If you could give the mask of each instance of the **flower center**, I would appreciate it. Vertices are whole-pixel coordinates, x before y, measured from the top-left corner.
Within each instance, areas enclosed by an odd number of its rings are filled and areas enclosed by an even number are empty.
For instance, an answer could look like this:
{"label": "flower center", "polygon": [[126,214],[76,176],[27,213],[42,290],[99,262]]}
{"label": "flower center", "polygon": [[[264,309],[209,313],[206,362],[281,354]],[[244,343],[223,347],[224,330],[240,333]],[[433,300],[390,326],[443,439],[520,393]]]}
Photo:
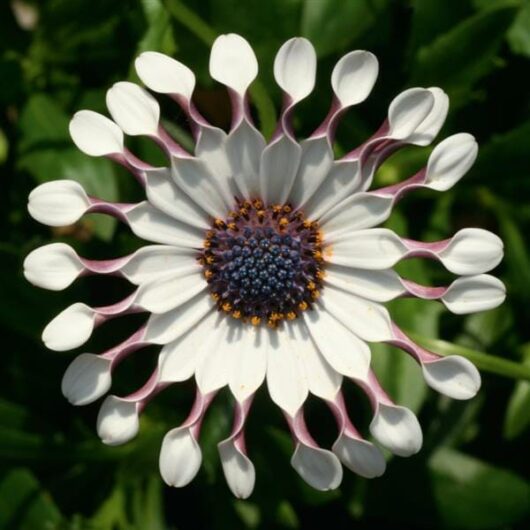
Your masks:
{"label": "flower center", "polygon": [[322,237],[317,223],[305,219],[302,211],[294,211],[290,204],[265,206],[261,200],[245,201],[237,200],[237,211],[230,212],[226,220],[216,219],[207,234],[199,260],[204,268],[204,274],[209,284],[211,293],[219,308],[233,317],[255,325],[265,322],[274,329],[284,319],[293,320],[303,311],[309,308],[319,296],[323,277]]}

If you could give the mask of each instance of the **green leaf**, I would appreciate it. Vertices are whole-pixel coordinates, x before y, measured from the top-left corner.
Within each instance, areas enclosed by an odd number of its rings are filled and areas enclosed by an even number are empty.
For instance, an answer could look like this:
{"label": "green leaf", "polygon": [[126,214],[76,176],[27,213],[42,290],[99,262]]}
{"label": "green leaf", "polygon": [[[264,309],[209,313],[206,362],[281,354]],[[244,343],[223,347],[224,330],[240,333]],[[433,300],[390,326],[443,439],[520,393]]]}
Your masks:
{"label": "green leaf", "polygon": [[498,468],[454,450],[442,449],[434,454],[429,462],[430,480],[437,507],[437,512],[443,523],[443,527],[448,529],[475,530],[501,528],[523,519],[529,512],[530,487],[523,479],[511,472]]}
{"label": "green leaf", "polygon": [[503,7],[481,12],[461,22],[448,32],[439,37],[431,44],[419,50],[413,70],[412,81],[413,85],[429,86],[433,84],[439,84],[451,95],[453,107],[466,101],[469,97],[469,91],[477,81],[491,72],[496,65],[496,57],[506,31],[513,19],[515,12],[513,7]]}
{"label": "green leaf", "polygon": [[522,7],[508,32],[508,41],[511,49],[514,53],[529,57],[530,57],[530,3],[526,3],[528,4]]}
{"label": "green leaf", "polygon": [[58,529],[62,518],[61,514],[49,494],[42,489],[37,479],[29,470],[22,468],[9,470],[0,482],[0,528],[15,528],[19,530],[49,530]]}
{"label": "green leaf", "polygon": [[345,49],[351,42],[360,37],[372,27],[377,25],[382,12],[387,6],[388,0],[361,0],[344,2],[344,0],[305,0],[301,20],[301,34],[311,40],[316,49],[319,56],[324,56]]}
{"label": "green leaf", "polygon": [[147,22],[148,27],[143,37],[139,42],[137,52],[138,54],[144,51],[158,51],[172,56],[176,50],[176,46],[171,23],[170,17],[161,0],[142,0],[141,3]]}
{"label": "green leaf", "polygon": [[[515,438],[524,432],[530,425],[530,382],[525,381],[521,381],[516,384],[513,392],[509,400],[506,412],[503,431],[504,435],[507,439],[511,439]],[[523,363],[530,367],[530,345],[527,344],[523,350],[525,354]]]}

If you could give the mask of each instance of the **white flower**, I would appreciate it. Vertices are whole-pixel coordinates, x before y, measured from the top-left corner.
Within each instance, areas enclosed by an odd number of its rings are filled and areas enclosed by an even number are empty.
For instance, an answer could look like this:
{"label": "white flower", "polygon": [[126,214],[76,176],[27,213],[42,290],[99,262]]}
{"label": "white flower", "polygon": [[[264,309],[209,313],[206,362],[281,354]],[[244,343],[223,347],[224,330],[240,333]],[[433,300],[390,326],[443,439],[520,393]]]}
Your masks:
{"label": "white flower", "polygon": [[[386,464],[379,447],[364,439],[349,419],[340,388],[345,377],[365,391],[374,410],[370,430],[375,440],[398,456],[410,456],[421,449],[422,433],[414,413],[390,400],[371,369],[369,342],[384,342],[402,348],[418,362],[429,386],[456,399],[473,398],[480,386],[480,376],[472,364],[459,356],[441,357],[418,346],[395,325],[383,303],[405,295],[439,301],[456,315],[493,308],[504,302],[505,290],[501,281],[486,274],[502,260],[503,244],[497,236],[479,228],[464,228],[448,240],[425,243],[408,239],[378,225],[387,220],[398,198],[418,188],[445,192],[462,178],[476,159],[477,145],[471,134],[453,134],[434,148],[425,168],[396,185],[368,192],[375,171],[390,154],[404,145],[428,145],[440,129],[448,111],[448,98],[441,89],[416,87],[404,91],[390,103],[388,115],[374,136],[336,161],[331,148],[337,123],[348,107],[366,100],[378,76],[378,61],[367,51],[353,51],[339,60],[332,73],[333,102],[326,118],[310,137],[299,143],[291,126],[295,105],[312,93],[316,77],[316,53],[308,40],[294,37],[281,47],[274,63],[274,75],[284,95],[284,106],[276,131],[268,144],[254,125],[248,110],[247,91],[259,71],[252,47],[241,36],[230,34],[216,39],[210,57],[210,74],[229,89],[233,110],[232,127],[228,133],[206,122],[192,103],[195,75],[180,62],[155,52],[144,52],[135,62],[139,77],[150,90],[171,96],[187,114],[196,143],[195,154],[188,153],[160,126],[158,101],[143,88],[128,82],[117,83],[107,93],[107,104],[114,121],[88,110],[76,113],[69,129],[76,145],[89,156],[105,156],[127,167],[145,189],[146,200],[137,204],[114,204],[87,195],[80,184],[65,180],[43,184],[30,193],[28,211],[37,220],[53,227],[74,223],[86,212],[116,216],[137,235],[153,243],[130,255],[100,262],[82,258],[70,247],[59,242],[36,249],[25,259],[24,272],[29,282],[51,290],[65,289],[78,277],[89,274],[115,275],[127,279],[136,288],[125,300],[100,308],[77,302],[59,314],[42,332],[47,347],[60,351],[82,346],[98,326],[114,317],[141,311],[150,315],[145,325],[122,343],[101,354],[84,353],[75,358],[63,377],[63,393],[74,405],[88,404],[108,391],[115,365],[137,349],[154,344],[162,345],[157,368],[142,388],[125,397],[107,396],[98,415],[98,432],[105,444],[122,444],[138,434],[140,414],[151,399],[165,387],[195,376],[198,396],[186,422],[166,434],[160,452],[160,471],[166,483],[179,487],[192,481],[201,465],[200,430],[203,416],[218,390],[227,385],[235,400],[233,433],[218,444],[227,484],[236,496],[246,499],[253,490],[256,472],[245,446],[244,426],[256,391],[265,381],[271,398],[283,411],[295,443],[291,464],[304,480],[321,491],[336,488],[342,480],[342,465],[367,478],[381,476]],[[391,267],[411,256],[435,259],[458,277],[448,286],[428,287],[400,277]],[[310,393],[325,401],[337,420],[337,440],[329,450],[317,446],[304,421],[303,406]],[[123,134],[147,136],[159,144],[168,156],[167,167],[153,168],[124,148]]]}

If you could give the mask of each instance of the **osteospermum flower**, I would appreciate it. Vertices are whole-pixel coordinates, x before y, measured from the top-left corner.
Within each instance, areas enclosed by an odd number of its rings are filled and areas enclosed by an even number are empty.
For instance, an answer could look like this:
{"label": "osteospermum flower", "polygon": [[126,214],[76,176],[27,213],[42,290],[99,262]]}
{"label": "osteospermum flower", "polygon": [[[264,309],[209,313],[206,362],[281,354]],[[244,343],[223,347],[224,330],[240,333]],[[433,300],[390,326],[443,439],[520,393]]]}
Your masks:
{"label": "osteospermum flower", "polygon": [[[213,45],[210,58],[210,76],[227,87],[232,105],[232,123],[229,134],[205,121],[191,100],[196,78],[186,66],[160,53],[145,52],[135,62],[139,77],[151,91],[169,95],[186,112],[195,141],[195,153],[186,152],[159,124],[159,104],[149,92],[134,83],[118,82],[106,93],[111,119],[86,109],[76,113],[69,126],[75,144],[88,155],[108,157],[130,170],[145,190],[146,200],[137,204],[110,203],[87,195],[79,183],[67,179],[39,185],[29,196],[29,213],[37,220],[53,227],[74,223],[85,213],[96,212],[118,217],[140,238],[155,243],[124,257],[99,262],[79,256],[72,247],[58,242],[35,249],[25,260],[25,275],[33,284],[53,290],[65,289],[78,277],[93,274],[121,276],[137,287],[126,299],[104,308],[75,303],[52,320],[42,334],[48,348],[59,351],[80,347],[100,325],[117,316],[139,312],[150,314],[145,324],[127,340],[101,354],[83,353],[73,360],[63,377],[62,392],[73,405],[89,404],[108,392],[115,366],[134,351],[148,345],[161,345],[157,368],[142,388],[127,396],[107,396],[101,406],[96,429],[105,444],[122,444],[137,435],[140,413],[157,393],[171,384],[195,377],[197,397],[186,422],[165,434],[160,455],[160,474],[169,485],[183,486],[193,479],[202,463],[199,436],[204,414],[218,390],[227,385],[235,398],[233,433],[217,446],[228,485],[236,496],[247,497],[253,489],[256,473],[245,447],[244,427],[256,389],[265,381],[271,398],[284,412],[295,446],[291,464],[303,479],[319,490],[335,489],[342,480],[342,464],[365,478],[382,475],[386,462],[378,446],[363,438],[349,418],[341,390],[343,377],[352,381],[366,393],[374,410],[370,430],[374,440],[398,456],[409,456],[420,450],[423,435],[414,413],[390,400],[371,369],[369,342],[384,342],[403,349],[417,361],[429,386],[454,399],[470,399],[480,388],[480,374],[468,360],[457,356],[441,357],[415,344],[392,320],[382,303],[404,296],[441,301],[450,312],[461,314],[493,308],[502,302],[506,294],[502,282],[486,273],[500,262],[504,248],[498,236],[478,228],[463,229],[447,240],[427,243],[403,238],[380,226],[402,196],[415,189],[448,190],[466,173],[476,158],[477,145],[471,134],[459,133],[436,145],[425,168],[399,184],[368,192],[375,171],[391,153],[406,145],[428,146],[440,129],[448,111],[448,97],[440,88],[411,88],[398,95],[389,105],[388,116],[373,136],[336,161],[331,147],[338,122],[348,108],[366,100],[378,76],[378,61],[369,51],[353,51],[340,59],[330,76],[334,95],[329,114],[310,137],[298,143],[292,129],[292,115],[297,104],[314,90],[317,55],[307,39],[293,38],[281,47],[274,62],[274,76],[283,93],[283,110],[276,130],[268,144],[253,124],[246,94],[259,69],[248,41],[235,34],[220,36]],[[336,419],[338,436],[330,451],[317,446],[304,421],[303,407],[309,392],[325,401]],[[449,286],[428,287],[400,277],[391,267],[407,257],[433,258],[458,277]],[[167,154],[168,167],[154,167],[138,159],[124,145],[124,134],[148,136]]]}

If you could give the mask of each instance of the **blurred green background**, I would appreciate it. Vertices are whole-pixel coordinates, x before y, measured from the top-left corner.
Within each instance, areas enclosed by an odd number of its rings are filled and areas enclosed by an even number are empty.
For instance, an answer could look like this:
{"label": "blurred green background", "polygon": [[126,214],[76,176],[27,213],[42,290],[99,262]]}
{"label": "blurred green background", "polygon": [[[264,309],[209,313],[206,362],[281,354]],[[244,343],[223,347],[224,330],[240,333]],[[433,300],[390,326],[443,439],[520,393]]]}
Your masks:
{"label": "blurred green background", "polygon": [[[0,7],[0,169],[1,173],[0,320],[2,339],[0,401],[0,529],[13,530],[291,529],[520,529],[529,527],[530,426],[530,256],[528,245],[530,226],[530,1],[459,0],[2,0]],[[134,200],[141,196],[132,178],[106,160],[90,158],[75,150],[67,131],[69,117],[82,107],[104,112],[105,90],[117,80],[136,79],[131,64],[139,51],[158,50],[175,56],[198,74],[197,106],[213,122],[225,128],[230,122],[226,92],[208,77],[209,43],[223,32],[239,32],[253,44],[260,62],[260,78],[252,88],[253,108],[264,133],[271,134],[280,95],[271,75],[274,56],[282,41],[300,34],[312,39],[320,58],[316,91],[296,110],[296,127],[300,137],[311,132],[325,115],[330,97],[329,73],[341,54],[356,48],[372,50],[380,60],[381,74],[369,101],[349,112],[338,131],[337,153],[345,152],[369,136],[385,117],[388,104],[399,91],[411,86],[441,85],[451,96],[451,111],[440,137],[465,130],[475,135],[481,147],[477,164],[452,191],[442,194],[420,192],[402,202],[387,224],[403,235],[430,240],[447,237],[463,226],[481,226],[499,233],[506,243],[506,257],[498,272],[508,288],[508,301],[498,310],[466,317],[452,317],[437,304],[410,300],[396,302],[391,309],[399,324],[428,343],[440,336],[439,349],[473,356],[483,369],[483,389],[472,402],[455,402],[427,391],[418,369],[403,353],[374,347],[374,366],[392,397],[417,412],[425,432],[424,450],[412,459],[391,459],[385,477],[368,482],[347,472],[340,490],[318,494],[305,485],[289,465],[291,443],[281,416],[262,388],[249,423],[248,447],[257,468],[257,488],[249,501],[236,501],[225,486],[215,444],[228,434],[231,418],[231,397],[223,392],[209,412],[201,439],[205,464],[193,484],[182,490],[166,488],[158,474],[158,452],[163,433],[183,420],[194,396],[191,382],[167,390],[147,408],[138,439],[122,447],[109,448],[100,443],[95,432],[96,405],[74,410],[59,392],[62,374],[73,354],[48,352],[39,341],[42,328],[61,309],[78,300],[97,306],[118,300],[131,289],[118,279],[88,278],[62,293],[45,292],[28,285],[21,272],[23,258],[30,250],[53,239],[71,243],[82,256],[98,258],[125,255],[139,243],[112,220],[88,216],[73,227],[51,230],[31,220],[26,211],[27,193],[40,182],[63,178],[78,179],[90,193],[112,200]],[[386,185],[407,177],[424,163],[430,149],[409,148],[392,157],[378,172],[375,184]],[[147,349],[119,367],[113,391],[122,395],[142,383],[156,362],[156,351]],[[105,326],[83,350],[98,352],[126,337],[142,318],[133,317]],[[319,442],[331,445],[336,430],[326,407],[310,398],[307,419]],[[445,284],[451,279],[439,266],[412,261],[400,266],[400,273],[424,284]],[[186,122],[176,105],[163,101],[166,125],[186,146],[190,144]],[[354,416],[365,433],[370,409],[363,396],[346,384],[346,392]],[[148,142],[134,140],[130,148],[154,163],[162,157]],[[517,364],[507,366],[480,355],[482,351]]]}

